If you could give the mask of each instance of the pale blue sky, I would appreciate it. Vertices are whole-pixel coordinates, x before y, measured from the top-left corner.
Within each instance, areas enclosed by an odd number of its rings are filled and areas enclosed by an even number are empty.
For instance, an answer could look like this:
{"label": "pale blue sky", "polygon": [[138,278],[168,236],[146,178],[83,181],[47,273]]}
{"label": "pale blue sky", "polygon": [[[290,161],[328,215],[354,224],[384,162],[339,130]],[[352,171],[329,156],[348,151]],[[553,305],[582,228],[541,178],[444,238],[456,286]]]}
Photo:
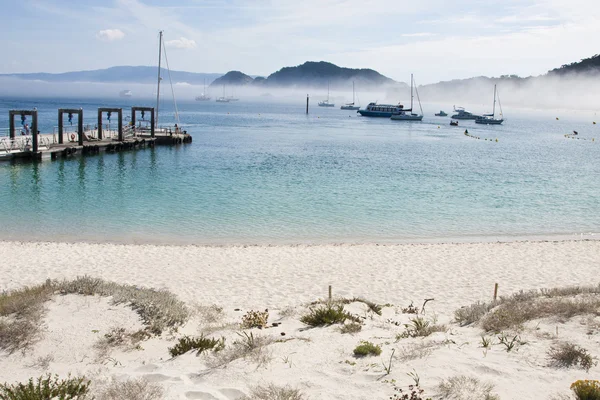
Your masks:
{"label": "pale blue sky", "polygon": [[374,0],[253,0],[195,0],[171,1],[145,0],[81,0],[76,2],[60,0],[8,0],[0,17],[0,73],[23,72],[57,72],[96,69],[119,65],[155,65],[157,57],[157,37],[159,29],[164,29],[171,69],[198,72],[224,72],[234,69],[255,75],[267,75],[285,66],[297,65],[306,61],[330,61],[341,66],[372,68],[396,80],[407,81],[413,71],[418,83],[486,75],[516,74],[524,76],[541,74],[552,68],[598,53],[597,39],[600,35],[600,2],[596,0],[521,0],[455,1],[425,0],[410,2]]}

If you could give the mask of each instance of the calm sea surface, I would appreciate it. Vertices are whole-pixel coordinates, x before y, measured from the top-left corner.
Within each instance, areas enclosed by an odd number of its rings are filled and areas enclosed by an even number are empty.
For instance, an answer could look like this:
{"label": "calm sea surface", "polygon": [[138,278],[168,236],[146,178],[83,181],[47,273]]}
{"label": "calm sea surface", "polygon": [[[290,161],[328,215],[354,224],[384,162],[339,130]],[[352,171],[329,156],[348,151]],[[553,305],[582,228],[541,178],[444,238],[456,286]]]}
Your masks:
{"label": "calm sea surface", "polygon": [[[500,238],[565,235],[572,237],[600,232],[600,125],[592,125],[592,117],[562,117],[559,121],[547,114],[505,113],[508,118],[502,126],[481,126],[462,120],[459,127],[449,127],[449,119],[432,116],[439,108],[427,107],[423,123],[396,122],[385,119],[359,117],[353,112],[313,107],[307,118],[302,98],[297,105],[242,101],[236,103],[194,102],[180,103],[181,123],[194,137],[194,144],[31,163],[0,163],[0,239],[37,240],[75,240],[160,243],[242,243],[393,242],[439,240],[493,240]],[[0,129],[8,126],[8,109],[38,107],[41,132],[52,132],[59,107],[84,107],[85,123],[94,123],[97,106],[151,105],[151,101],[119,100],[0,100]],[[584,140],[566,139],[563,135],[575,129]],[[172,115],[164,114],[161,122],[174,123]],[[465,129],[481,140],[465,137]]]}

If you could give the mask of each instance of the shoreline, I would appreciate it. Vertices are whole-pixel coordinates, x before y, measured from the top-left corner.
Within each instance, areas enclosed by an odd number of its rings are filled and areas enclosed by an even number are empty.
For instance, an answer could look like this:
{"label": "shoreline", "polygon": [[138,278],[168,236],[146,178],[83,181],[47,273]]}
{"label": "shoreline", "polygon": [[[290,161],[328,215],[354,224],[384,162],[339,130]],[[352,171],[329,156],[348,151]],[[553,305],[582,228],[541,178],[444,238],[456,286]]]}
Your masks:
{"label": "shoreline", "polygon": [[539,242],[586,241],[586,240],[595,241],[600,240],[600,233],[588,232],[589,233],[527,234],[503,235],[467,235],[459,237],[377,239],[360,240],[356,239],[330,240],[326,239],[318,240],[303,239],[275,240],[232,240],[224,239],[202,240],[171,240],[163,238],[158,238],[154,240],[129,238],[78,239],[74,237],[44,238],[36,238],[28,239],[17,237],[3,237],[0,233],[0,243],[39,243],[72,244],[95,244],[100,245],[104,244],[113,245],[184,247],[213,247],[217,248],[238,247],[298,247],[303,246],[307,247],[330,246],[357,246],[366,245],[389,246],[431,244],[465,244],[488,243]]}

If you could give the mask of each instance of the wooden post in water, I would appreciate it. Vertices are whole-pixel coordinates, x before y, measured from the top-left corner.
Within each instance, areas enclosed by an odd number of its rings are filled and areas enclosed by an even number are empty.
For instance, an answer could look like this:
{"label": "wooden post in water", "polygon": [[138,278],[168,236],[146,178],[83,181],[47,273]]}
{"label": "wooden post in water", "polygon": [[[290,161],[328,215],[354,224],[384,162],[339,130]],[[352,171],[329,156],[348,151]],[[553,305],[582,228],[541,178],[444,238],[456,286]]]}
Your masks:
{"label": "wooden post in water", "polygon": [[308,116],[309,112],[309,94],[307,94],[306,105],[306,113]]}
{"label": "wooden post in water", "polygon": [[332,298],[332,287],[333,286],[329,285],[328,290],[328,295],[329,301],[331,304]]}
{"label": "wooden post in water", "polygon": [[97,136],[99,140],[101,140],[103,139],[102,130],[102,110],[100,107],[98,110],[97,133]]}
{"label": "wooden post in water", "polygon": [[62,109],[59,109],[58,112],[58,142],[59,144],[63,144],[63,114]]}
{"label": "wooden post in water", "polygon": [[494,301],[498,300],[497,299],[498,289],[499,286],[498,283],[495,283],[494,294]]}
{"label": "wooden post in water", "polygon": [[10,129],[9,135],[10,139],[14,139],[15,137],[15,130],[14,115],[12,111],[10,112],[9,113],[9,131]]}

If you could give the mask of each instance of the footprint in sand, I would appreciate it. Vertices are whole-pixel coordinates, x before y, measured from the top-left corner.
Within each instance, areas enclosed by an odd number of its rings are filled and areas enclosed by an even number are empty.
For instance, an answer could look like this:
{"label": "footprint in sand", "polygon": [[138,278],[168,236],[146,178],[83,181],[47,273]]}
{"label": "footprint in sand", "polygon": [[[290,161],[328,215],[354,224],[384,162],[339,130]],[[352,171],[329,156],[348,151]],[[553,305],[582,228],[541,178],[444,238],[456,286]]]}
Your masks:
{"label": "footprint in sand", "polygon": [[230,388],[225,388],[218,391],[228,399],[231,400],[235,400],[240,399],[246,396],[245,393],[239,390]]}
{"label": "footprint in sand", "polygon": [[194,391],[190,391],[185,393],[186,398],[189,399],[210,400],[219,400],[219,399],[210,394],[205,392]]}
{"label": "footprint in sand", "polygon": [[152,382],[160,382],[173,379],[173,377],[162,374],[147,374],[143,376],[147,381]]}

